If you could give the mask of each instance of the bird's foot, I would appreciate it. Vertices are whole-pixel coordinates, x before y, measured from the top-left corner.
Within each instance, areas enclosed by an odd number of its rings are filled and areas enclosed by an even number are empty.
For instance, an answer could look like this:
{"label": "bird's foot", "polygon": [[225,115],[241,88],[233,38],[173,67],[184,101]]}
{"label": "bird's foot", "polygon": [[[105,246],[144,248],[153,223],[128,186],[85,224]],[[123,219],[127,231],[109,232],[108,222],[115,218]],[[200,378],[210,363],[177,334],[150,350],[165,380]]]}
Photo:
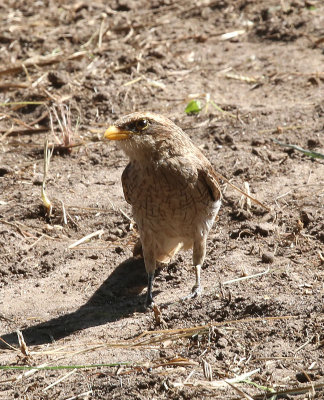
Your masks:
{"label": "bird's foot", "polygon": [[202,289],[200,285],[194,285],[190,294],[182,298],[182,301],[186,301],[197,297],[201,295],[202,293]]}
{"label": "bird's foot", "polygon": [[145,302],[145,309],[153,309],[155,305],[154,301],[153,300],[152,296],[147,296]]}
{"label": "bird's foot", "polygon": [[154,276],[154,272],[152,273],[148,273],[148,282],[146,299],[145,303],[145,307],[146,309],[151,308],[154,306],[152,291]]}

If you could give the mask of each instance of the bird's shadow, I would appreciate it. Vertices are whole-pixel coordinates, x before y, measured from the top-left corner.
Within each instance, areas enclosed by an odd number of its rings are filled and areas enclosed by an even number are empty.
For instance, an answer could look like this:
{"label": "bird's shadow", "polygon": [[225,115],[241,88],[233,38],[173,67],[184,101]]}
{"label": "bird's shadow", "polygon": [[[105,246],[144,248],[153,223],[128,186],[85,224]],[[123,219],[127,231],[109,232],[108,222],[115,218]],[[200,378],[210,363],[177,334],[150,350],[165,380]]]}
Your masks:
{"label": "bird's shadow", "polygon": [[[27,345],[39,345],[52,342],[67,336],[77,331],[111,322],[116,321],[137,312],[143,312],[144,308],[145,294],[140,294],[147,284],[147,275],[143,259],[130,258],[120,264],[97,290],[89,300],[76,311],[21,330]],[[16,331],[1,336],[4,341],[9,344],[14,346],[18,344],[17,335]],[[0,341],[0,347],[5,345]]]}

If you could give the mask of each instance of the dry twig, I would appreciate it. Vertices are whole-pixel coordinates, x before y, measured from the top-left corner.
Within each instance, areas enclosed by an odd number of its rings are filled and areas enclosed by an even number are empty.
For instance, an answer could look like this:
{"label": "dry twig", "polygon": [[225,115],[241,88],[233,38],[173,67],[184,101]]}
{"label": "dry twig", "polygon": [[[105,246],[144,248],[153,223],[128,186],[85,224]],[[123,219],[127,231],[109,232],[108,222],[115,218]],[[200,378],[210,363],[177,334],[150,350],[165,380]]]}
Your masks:
{"label": "dry twig", "polygon": [[101,236],[104,232],[104,230],[102,229],[87,235],[70,245],[67,247],[70,249],[72,249],[85,242],[96,236],[102,237]]}
{"label": "dry twig", "polygon": [[46,193],[46,182],[50,161],[51,157],[53,153],[53,148],[50,150],[48,147],[48,139],[46,138],[44,146],[44,172],[42,185],[41,190],[41,196],[43,203],[44,207],[46,208],[47,216],[50,217],[51,215],[53,206]]}
{"label": "dry twig", "polygon": [[51,54],[44,56],[37,55],[26,60],[25,61],[14,64],[9,67],[0,70],[0,76],[5,75],[18,73],[30,67],[34,68],[36,66],[40,67],[57,63],[64,61],[73,60],[78,59],[84,57],[87,53],[87,51],[80,51],[70,54],[56,53],[58,54]]}

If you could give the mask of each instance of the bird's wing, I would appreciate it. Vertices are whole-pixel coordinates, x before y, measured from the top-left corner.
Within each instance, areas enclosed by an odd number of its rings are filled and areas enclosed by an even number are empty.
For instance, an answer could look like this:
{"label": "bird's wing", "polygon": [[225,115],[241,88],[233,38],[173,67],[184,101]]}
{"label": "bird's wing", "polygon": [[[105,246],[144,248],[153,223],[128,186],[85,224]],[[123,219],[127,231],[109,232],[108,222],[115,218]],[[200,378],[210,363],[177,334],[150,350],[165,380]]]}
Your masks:
{"label": "bird's wing", "polygon": [[179,188],[190,187],[197,187],[200,193],[208,192],[213,202],[221,199],[221,192],[217,176],[208,160],[200,153],[199,158],[194,156],[191,159],[188,154],[185,158],[180,156],[172,159],[164,160],[163,167],[166,168],[169,179],[177,184]]}
{"label": "bird's wing", "polygon": [[122,185],[125,199],[127,202],[127,203],[131,204],[131,200],[130,195],[133,189],[132,186],[132,180],[131,176],[132,170],[132,164],[130,161],[126,167],[122,174],[122,179],[121,177],[122,183]]}
{"label": "bird's wing", "polygon": [[219,183],[216,175],[214,171],[211,166],[210,164],[208,167],[202,168],[198,170],[198,174],[200,178],[205,184],[210,195],[213,201],[218,201],[221,197],[221,191]]}
{"label": "bird's wing", "polygon": [[195,166],[188,157],[179,156],[167,158],[163,160],[159,163],[158,171],[163,174],[164,179],[161,180],[173,185],[178,186],[179,189],[186,187],[195,183],[198,177],[198,172]]}

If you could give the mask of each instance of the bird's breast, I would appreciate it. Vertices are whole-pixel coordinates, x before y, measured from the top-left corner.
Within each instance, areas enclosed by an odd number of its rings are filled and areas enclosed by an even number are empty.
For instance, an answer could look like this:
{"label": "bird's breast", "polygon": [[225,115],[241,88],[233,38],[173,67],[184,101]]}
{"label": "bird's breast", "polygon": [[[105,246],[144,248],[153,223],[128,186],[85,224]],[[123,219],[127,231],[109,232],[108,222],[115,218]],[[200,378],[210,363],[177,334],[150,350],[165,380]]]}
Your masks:
{"label": "bird's breast", "polygon": [[192,237],[194,231],[198,225],[209,231],[210,227],[214,220],[216,214],[214,202],[211,198],[208,189],[205,184],[198,179],[190,179],[180,172],[178,174],[165,168],[155,168],[149,167],[142,169],[135,165],[129,165],[127,173],[123,173],[123,183],[125,195],[128,202],[132,205],[134,217],[140,229],[143,227],[149,228],[152,232],[162,232],[166,235],[171,236],[185,236]]}

